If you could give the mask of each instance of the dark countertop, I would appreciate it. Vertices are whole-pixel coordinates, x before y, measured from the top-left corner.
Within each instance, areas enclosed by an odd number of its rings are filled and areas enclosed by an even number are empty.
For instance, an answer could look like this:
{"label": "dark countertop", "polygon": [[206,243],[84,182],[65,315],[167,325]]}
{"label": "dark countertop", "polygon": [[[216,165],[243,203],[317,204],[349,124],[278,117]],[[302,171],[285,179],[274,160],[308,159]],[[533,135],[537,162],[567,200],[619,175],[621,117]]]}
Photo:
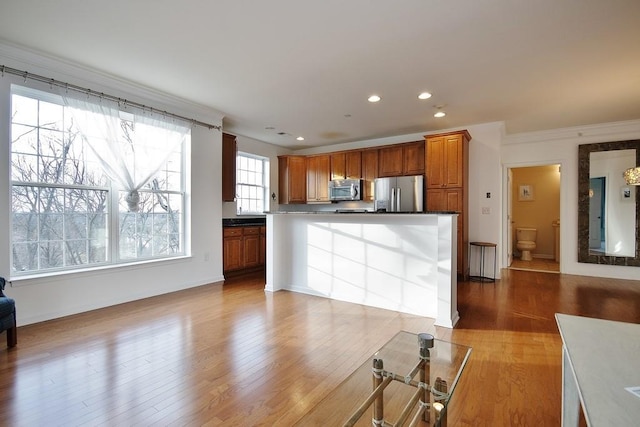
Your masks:
{"label": "dark countertop", "polygon": [[249,226],[266,226],[266,218],[262,217],[255,217],[253,218],[223,218],[222,223],[223,227],[228,227]]}

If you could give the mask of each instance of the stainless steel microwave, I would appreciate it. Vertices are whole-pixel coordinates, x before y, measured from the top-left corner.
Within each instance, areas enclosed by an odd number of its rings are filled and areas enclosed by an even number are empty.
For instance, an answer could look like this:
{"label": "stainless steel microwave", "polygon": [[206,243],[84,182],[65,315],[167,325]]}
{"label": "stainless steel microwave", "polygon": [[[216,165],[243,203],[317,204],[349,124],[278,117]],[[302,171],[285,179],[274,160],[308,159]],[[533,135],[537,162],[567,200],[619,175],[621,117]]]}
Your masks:
{"label": "stainless steel microwave", "polygon": [[346,179],[344,180],[333,180],[329,181],[329,197],[331,201],[341,201],[362,200],[362,180],[356,179]]}

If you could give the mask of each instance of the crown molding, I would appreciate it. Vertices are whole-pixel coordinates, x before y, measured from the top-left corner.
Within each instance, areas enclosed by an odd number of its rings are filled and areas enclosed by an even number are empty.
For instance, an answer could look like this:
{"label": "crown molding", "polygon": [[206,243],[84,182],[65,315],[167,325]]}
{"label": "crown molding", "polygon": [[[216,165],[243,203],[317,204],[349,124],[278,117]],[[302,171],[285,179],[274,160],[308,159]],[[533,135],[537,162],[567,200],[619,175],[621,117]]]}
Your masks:
{"label": "crown molding", "polygon": [[59,58],[54,57],[44,52],[34,50],[0,40],[0,64],[35,74],[87,88],[98,93],[103,93],[181,115],[205,122],[221,125],[224,114],[212,108],[169,94],[154,89],[104,72],[99,70]]}
{"label": "crown molding", "polygon": [[581,126],[525,133],[506,135],[503,141],[503,145],[545,142],[574,142],[579,139],[585,143],[600,142],[604,140],[611,141],[618,140],[635,139],[640,138],[640,120],[630,120],[628,121],[623,121]]}

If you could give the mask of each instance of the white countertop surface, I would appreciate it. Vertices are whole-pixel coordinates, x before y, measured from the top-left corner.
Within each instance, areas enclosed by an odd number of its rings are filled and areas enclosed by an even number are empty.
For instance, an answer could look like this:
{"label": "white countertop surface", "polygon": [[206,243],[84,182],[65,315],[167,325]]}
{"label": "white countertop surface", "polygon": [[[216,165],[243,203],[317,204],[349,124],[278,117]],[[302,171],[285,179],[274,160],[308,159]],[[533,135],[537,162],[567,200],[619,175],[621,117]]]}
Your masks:
{"label": "white countertop surface", "polygon": [[640,426],[640,398],[627,391],[626,388],[640,386],[640,325],[635,324],[561,314],[555,315],[564,346],[568,354],[577,385],[580,398],[587,423],[591,426]]}

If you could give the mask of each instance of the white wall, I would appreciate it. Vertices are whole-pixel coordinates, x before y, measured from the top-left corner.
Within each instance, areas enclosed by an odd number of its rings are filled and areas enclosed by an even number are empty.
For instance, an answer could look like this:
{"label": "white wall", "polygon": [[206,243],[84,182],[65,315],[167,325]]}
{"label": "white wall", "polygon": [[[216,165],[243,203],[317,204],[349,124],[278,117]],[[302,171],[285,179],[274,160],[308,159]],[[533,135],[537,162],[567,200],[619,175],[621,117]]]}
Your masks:
{"label": "white wall", "polygon": [[[16,300],[18,325],[23,325],[142,298],[223,280],[222,270],[221,189],[221,131],[195,126],[192,130],[191,157],[192,163],[190,208],[191,216],[191,254],[183,259],[168,261],[160,261],[138,265],[14,281],[4,292]],[[101,74],[10,47],[0,45],[0,64],[74,84],[216,125],[222,125],[222,115],[218,112],[187,103]],[[0,198],[3,202],[0,211],[0,276],[9,277],[10,273],[10,162],[10,83],[29,86],[42,90],[52,90],[46,85],[6,74],[0,80]]]}
{"label": "white wall", "polygon": [[[506,136],[501,151],[504,172],[507,168],[557,163],[561,165],[560,244],[561,273],[637,280],[640,270],[636,267],[613,266],[581,263],[577,263],[578,177],[578,146],[582,144],[640,139],[640,120],[571,128]],[[503,188],[506,188],[506,173],[503,173]],[[502,255],[503,263],[506,258],[506,250]],[[506,218],[502,223],[506,224]]]}

